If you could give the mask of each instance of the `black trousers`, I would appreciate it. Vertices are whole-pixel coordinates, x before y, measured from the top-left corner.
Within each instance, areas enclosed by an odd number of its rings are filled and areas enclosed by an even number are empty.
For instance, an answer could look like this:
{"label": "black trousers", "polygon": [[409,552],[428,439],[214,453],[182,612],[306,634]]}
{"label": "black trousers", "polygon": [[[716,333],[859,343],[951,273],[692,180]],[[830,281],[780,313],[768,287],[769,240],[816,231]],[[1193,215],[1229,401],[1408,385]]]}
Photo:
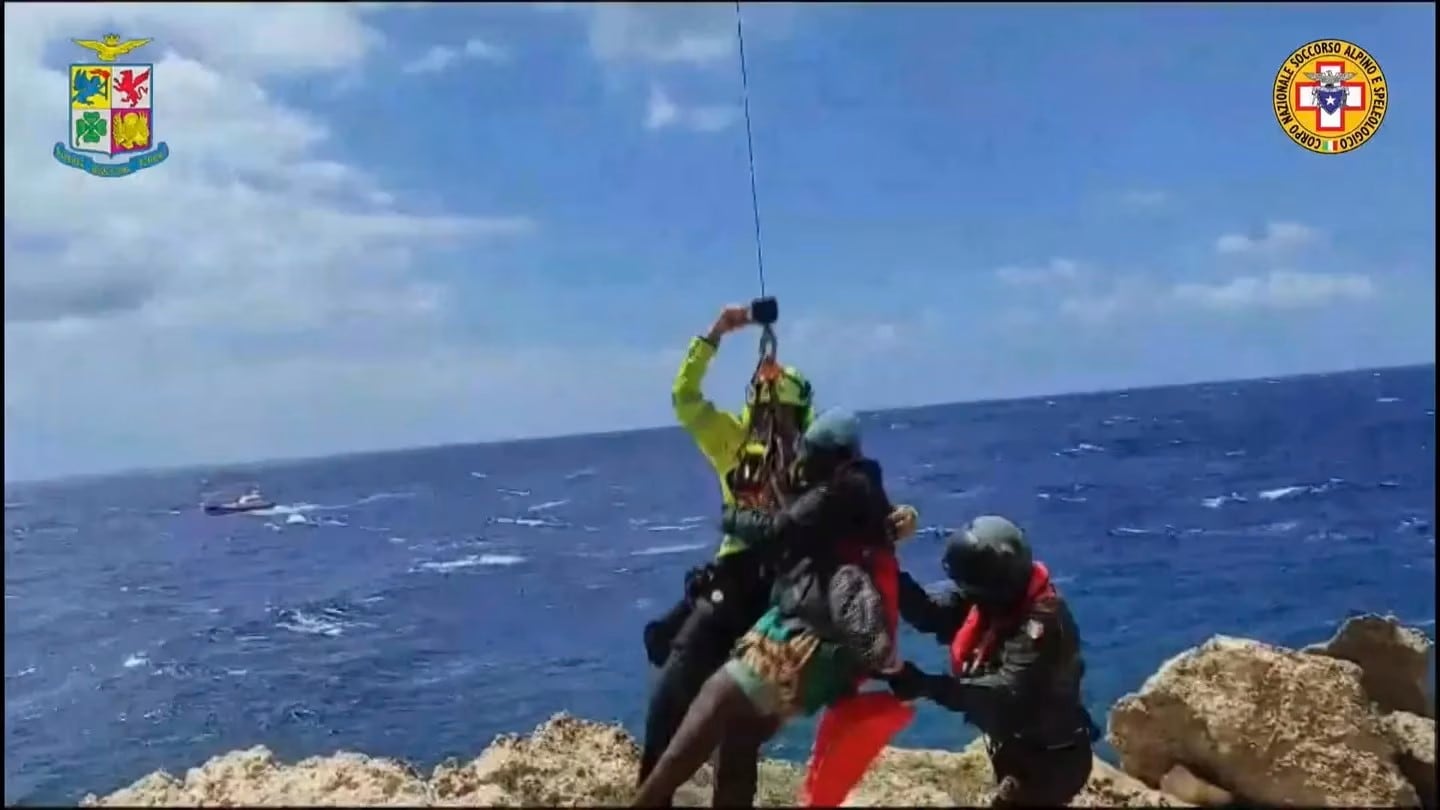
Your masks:
{"label": "black trousers", "polygon": [[1006,742],[995,747],[990,753],[998,789],[991,802],[991,807],[1065,807],[1084,787],[1089,778],[1093,762],[1092,746],[1086,739],[1064,748],[1047,749],[1028,746],[1020,742]]}
{"label": "black trousers", "polygon": [[[651,694],[646,721],[638,784],[647,778],[673,737],[705,681],[729,659],[735,643],[765,611],[768,602],[756,598],[742,599],[737,597],[716,604],[705,598],[696,599],[674,637]],[[737,739],[721,742],[716,763],[715,796],[722,806],[738,806],[753,803],[756,785],[759,741]],[[673,622],[679,615],[673,610],[669,616]],[[653,640],[647,637],[647,647],[653,646]]]}

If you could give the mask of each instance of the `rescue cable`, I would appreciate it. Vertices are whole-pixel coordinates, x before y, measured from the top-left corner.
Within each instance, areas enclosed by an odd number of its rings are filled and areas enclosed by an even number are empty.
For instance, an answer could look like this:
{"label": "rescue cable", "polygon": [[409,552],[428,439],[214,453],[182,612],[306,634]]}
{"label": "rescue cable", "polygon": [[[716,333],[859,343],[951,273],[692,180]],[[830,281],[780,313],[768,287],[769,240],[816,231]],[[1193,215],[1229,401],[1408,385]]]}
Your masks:
{"label": "rescue cable", "polygon": [[788,467],[789,448],[783,447],[775,423],[775,414],[778,403],[778,384],[783,371],[777,360],[778,341],[773,327],[778,317],[778,306],[774,298],[768,296],[764,264],[762,232],[755,164],[749,82],[743,30],[743,17],[740,0],[735,0],[737,38],[756,258],[760,297],[751,302],[751,319],[763,328],[759,342],[759,359],[751,381],[753,405],[747,440],[740,450],[742,464],[747,462],[743,457],[753,442],[765,446],[765,461],[758,473],[764,488],[772,500],[781,501],[780,479]]}
{"label": "rescue cable", "polygon": [[737,37],[742,85],[742,95],[746,137],[753,220],[760,294],[762,298],[766,296],[766,284],[763,260],[761,226],[758,199],[749,95],[748,75],[743,32],[743,19],[740,2],[736,0],[735,4]]}

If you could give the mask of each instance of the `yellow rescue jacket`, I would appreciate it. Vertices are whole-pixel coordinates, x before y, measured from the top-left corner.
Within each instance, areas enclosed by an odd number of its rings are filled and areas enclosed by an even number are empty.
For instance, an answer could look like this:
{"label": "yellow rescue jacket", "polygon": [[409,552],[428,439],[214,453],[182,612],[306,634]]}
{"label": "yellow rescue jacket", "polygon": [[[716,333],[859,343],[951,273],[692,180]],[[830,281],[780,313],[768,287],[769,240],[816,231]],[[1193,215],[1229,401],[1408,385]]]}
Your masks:
{"label": "yellow rescue jacket", "polygon": [[[702,384],[710,363],[718,348],[701,337],[694,337],[691,341],[675,378],[672,390],[672,403],[678,422],[690,435],[717,474],[724,504],[734,504],[734,498],[726,477],[737,465],[740,451],[747,439],[749,426],[740,416],[718,409],[703,393]],[[718,559],[746,549],[746,542],[728,535],[723,538],[716,555]]]}

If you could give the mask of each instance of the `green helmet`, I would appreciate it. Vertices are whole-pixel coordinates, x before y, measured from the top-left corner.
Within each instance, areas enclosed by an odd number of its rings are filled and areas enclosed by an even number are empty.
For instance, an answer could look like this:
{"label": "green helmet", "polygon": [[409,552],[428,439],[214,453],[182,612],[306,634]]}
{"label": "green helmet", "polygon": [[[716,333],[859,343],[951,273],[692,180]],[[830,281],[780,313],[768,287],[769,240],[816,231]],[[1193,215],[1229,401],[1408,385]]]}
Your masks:
{"label": "green helmet", "polygon": [[801,427],[807,426],[813,418],[813,394],[811,382],[793,366],[785,366],[777,380],[771,385],[766,385],[754,379],[747,388],[745,409],[741,418],[748,424],[751,411],[756,405],[769,403],[773,391],[776,404],[793,407],[801,411]]}

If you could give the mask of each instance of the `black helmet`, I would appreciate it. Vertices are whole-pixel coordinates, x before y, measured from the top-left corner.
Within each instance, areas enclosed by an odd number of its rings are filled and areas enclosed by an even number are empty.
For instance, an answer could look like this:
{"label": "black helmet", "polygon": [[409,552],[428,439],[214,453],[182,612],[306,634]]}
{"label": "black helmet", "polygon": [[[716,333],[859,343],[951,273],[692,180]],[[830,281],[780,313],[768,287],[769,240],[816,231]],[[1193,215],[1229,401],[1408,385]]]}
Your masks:
{"label": "black helmet", "polygon": [[1028,586],[1033,565],[1033,557],[1023,533],[1012,521],[998,516],[981,516],[972,521],[968,527],[949,536],[942,560],[944,571],[959,587],[964,598],[983,605],[1006,606],[1021,602]]}

